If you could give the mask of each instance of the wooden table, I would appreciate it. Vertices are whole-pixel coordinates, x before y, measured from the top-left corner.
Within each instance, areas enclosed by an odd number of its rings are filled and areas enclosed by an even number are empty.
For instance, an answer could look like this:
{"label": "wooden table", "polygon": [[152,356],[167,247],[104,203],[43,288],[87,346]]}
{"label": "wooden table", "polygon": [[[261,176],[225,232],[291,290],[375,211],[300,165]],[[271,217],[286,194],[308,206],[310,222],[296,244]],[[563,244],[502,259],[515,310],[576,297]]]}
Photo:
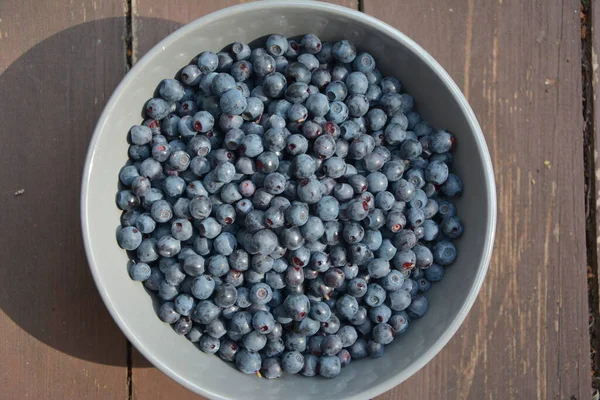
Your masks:
{"label": "wooden table", "polygon": [[[460,331],[437,357],[411,379],[379,399],[589,399],[591,394],[589,325],[595,338],[598,311],[597,280],[598,181],[596,122],[600,107],[595,102],[592,83],[598,82],[596,50],[600,33],[590,31],[591,12],[600,18],[600,6],[581,16],[578,0],[338,0],[343,5],[359,9],[389,23],[411,36],[441,62],[465,93],[479,118],[492,154],[497,179],[499,210],[496,246],[490,272],[477,302]],[[90,135],[105,102],[130,66],[159,40],[188,21],[240,1],[196,0],[42,0],[38,1],[2,0],[0,6],[0,121],[2,125],[0,168],[2,179],[0,311],[0,399],[199,399],[150,366],[127,342],[109,316],[96,291],[87,268],[79,226],[79,182]],[[591,324],[588,315],[588,277],[591,289]]]}

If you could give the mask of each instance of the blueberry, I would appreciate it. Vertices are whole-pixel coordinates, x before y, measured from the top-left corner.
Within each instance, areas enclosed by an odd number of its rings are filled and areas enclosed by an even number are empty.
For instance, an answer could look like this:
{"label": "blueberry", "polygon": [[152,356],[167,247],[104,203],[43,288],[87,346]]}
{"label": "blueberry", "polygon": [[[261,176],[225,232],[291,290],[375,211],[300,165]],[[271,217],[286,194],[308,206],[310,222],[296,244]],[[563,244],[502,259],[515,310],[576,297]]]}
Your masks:
{"label": "blueberry", "polygon": [[[185,258],[183,262],[183,270],[189,275],[195,277],[201,276],[205,270],[205,260],[202,256],[198,255],[192,255]],[[192,282],[192,289],[194,285]]]}
{"label": "blueberry", "polygon": [[380,99],[379,104],[381,108],[388,116],[392,116],[397,113],[402,111],[402,98],[399,94],[392,92],[385,92],[385,90]]}
{"label": "blueberry", "polygon": [[311,84],[315,85],[318,89],[322,90],[326,88],[330,84],[331,80],[331,73],[326,69],[322,68],[318,68],[312,72],[311,79]]}
{"label": "blueberry", "polygon": [[192,312],[191,316],[193,320],[200,323],[207,324],[217,319],[221,312],[221,309],[210,300],[204,300],[199,302]]}
{"label": "blueberry", "polygon": [[253,67],[251,63],[245,60],[239,60],[234,62],[231,68],[230,73],[237,82],[243,82],[247,80],[251,75],[253,71]]}
{"label": "blueberry", "polygon": [[266,346],[267,340],[266,336],[258,331],[256,330],[251,332],[244,336],[243,340],[243,344],[245,348],[249,351],[257,352],[261,350]]}
{"label": "blueberry", "polygon": [[367,350],[369,354],[372,358],[376,358],[381,357],[384,353],[385,349],[384,345],[373,340],[369,340],[367,343]]}
{"label": "blueberry", "polygon": [[320,357],[319,362],[319,375],[325,378],[331,379],[339,375],[341,368],[341,361],[337,356],[333,355],[334,356],[324,356]]}
{"label": "blueberry", "polygon": [[395,201],[395,198],[393,194],[388,191],[382,191],[378,193],[377,193],[375,197],[375,203],[376,207],[385,211],[390,211]]}
{"label": "blueberry", "polygon": [[200,70],[197,65],[190,64],[185,67],[181,70],[180,76],[183,83],[189,86],[193,86],[198,84],[202,76],[202,72]]}
{"label": "blueberry", "polygon": [[452,264],[455,260],[457,256],[457,252],[455,247],[452,243],[448,241],[443,240],[436,243],[433,247],[433,259],[435,263],[445,266]]}
{"label": "blueberry", "polygon": [[283,304],[286,312],[289,317],[296,321],[300,321],[306,317],[310,309],[310,306],[308,298],[305,295],[299,294],[297,295],[290,295],[285,299]]}
{"label": "blueberry", "polygon": [[[271,98],[278,98],[282,97],[285,92],[287,88],[287,84],[285,76],[279,72],[275,72],[266,76],[263,82],[263,90],[266,95]],[[287,102],[283,103],[278,103],[279,107],[283,107],[290,104]],[[274,113],[269,109],[270,114]]]}
{"label": "blueberry", "polygon": [[237,343],[229,339],[225,339],[221,341],[221,343],[218,352],[219,357],[224,360],[232,362],[234,361],[237,354],[240,349]]}
{"label": "blueberry", "polygon": [[203,334],[197,327],[193,326],[192,326],[189,331],[186,335],[186,337],[190,342],[195,343],[199,342],[199,341],[203,335]]}
{"label": "blueberry", "polygon": [[[195,101],[191,100],[188,100],[188,101],[181,103],[180,108],[179,106],[178,111],[179,117],[192,116],[198,111],[198,105]],[[182,136],[185,133],[187,137],[187,132],[181,132]]]}
{"label": "blueberry", "polygon": [[348,89],[345,83],[341,81],[333,81],[326,86],[325,90],[325,94],[329,101],[333,102],[337,101],[341,102],[345,100],[348,94]]}
{"label": "blueberry", "polygon": [[266,211],[264,215],[265,219],[265,223],[268,227],[273,228],[278,228],[283,226],[285,222],[284,215],[283,211],[275,207],[271,207]]}
{"label": "blueberry", "polygon": [[349,319],[354,317],[358,311],[359,306],[356,298],[350,295],[342,295],[336,303],[336,309],[338,313],[345,318]]}
{"label": "blueberry", "polygon": [[447,179],[441,187],[442,192],[447,196],[456,196],[461,194],[463,187],[462,182],[459,177],[454,174],[450,173]]}
{"label": "blueberry", "polygon": [[364,338],[360,338],[356,340],[356,342],[352,345],[351,345],[349,349],[352,359],[359,360],[367,357],[368,355],[367,343]]}
{"label": "blueberry", "polygon": [[[307,340],[305,336],[298,332],[298,333],[292,331],[284,335],[284,341],[286,349],[290,351],[298,351],[302,353],[306,350],[307,346]],[[317,331],[320,326],[317,322]]]}
{"label": "blueberry", "polygon": [[364,300],[367,305],[371,307],[376,307],[384,303],[387,295],[385,290],[379,285],[375,283],[368,284],[367,292],[365,296]]}
{"label": "blueberry", "polygon": [[181,315],[186,316],[190,315],[195,305],[195,301],[190,295],[186,294],[180,294],[175,298],[174,303],[176,311]]}
{"label": "blueberry", "polygon": [[178,287],[170,284],[165,280],[164,280],[160,282],[158,290],[158,294],[161,299],[164,300],[168,301],[173,300],[178,296],[180,292]]}
{"label": "blueberry", "polygon": [[256,283],[251,287],[250,292],[250,302],[258,304],[265,304],[269,302],[272,298],[273,294],[272,289],[267,285],[263,283]]}
{"label": "blueberry", "polygon": [[176,311],[174,302],[164,302],[158,312],[158,316],[164,323],[172,324],[178,321],[181,315]]}
{"label": "blueberry", "polygon": [[425,296],[418,294],[413,300],[407,309],[408,316],[412,319],[421,318],[427,311],[428,307],[428,302]]}
{"label": "blueberry", "polygon": [[356,49],[353,43],[346,40],[341,41],[337,42],[333,45],[332,50],[332,54],[335,59],[341,62],[346,63],[351,63],[356,57]]}
{"label": "blueberry", "polygon": [[446,131],[441,130],[431,134],[430,142],[430,150],[435,153],[439,154],[448,152],[452,149],[455,140],[453,135],[452,135]]}
{"label": "blueberry", "polygon": [[303,53],[298,56],[297,59],[298,62],[304,64],[311,72],[319,67],[319,61],[313,54]]}
{"label": "blueberry", "polygon": [[247,44],[240,42],[235,42],[232,46],[232,52],[236,60],[245,60],[249,58],[251,54],[251,50],[249,46]]}
{"label": "blueberry", "polygon": [[131,185],[133,181],[136,177],[140,176],[137,167],[133,165],[129,165],[122,168],[119,173],[119,179],[124,185],[129,186]]}
{"label": "blueberry", "polygon": [[203,74],[207,74],[216,70],[218,66],[219,62],[218,56],[214,52],[208,51],[203,51],[199,56],[197,62],[198,66]]}
{"label": "blueberry", "polygon": [[169,266],[165,269],[165,280],[169,285],[176,286],[182,283],[186,276],[180,264],[176,263]]}
{"label": "blueberry", "polygon": [[258,373],[261,367],[261,356],[256,352],[244,349],[241,349],[236,355],[235,360],[237,368],[242,372],[246,374],[254,374]]}
{"label": "blueberry", "polygon": [[173,328],[178,334],[183,335],[187,335],[191,330],[193,326],[191,319],[188,317],[181,317],[174,325],[173,323]]}
{"label": "blueberry", "polygon": [[303,104],[295,103],[288,109],[287,116],[288,120],[292,122],[287,126],[294,132],[299,132],[300,129],[292,130],[292,124],[304,122],[308,116],[308,111]]}
{"label": "blueberry", "polygon": [[386,276],[390,273],[390,265],[389,261],[379,258],[377,258],[372,260],[367,263],[367,268],[371,277],[376,278],[382,278]]}
{"label": "blueberry", "polygon": [[185,91],[183,86],[180,82],[175,79],[165,79],[160,82],[159,87],[159,93],[162,98],[168,102],[175,102],[179,101],[184,97]]}
{"label": "blueberry", "polygon": [[400,149],[400,156],[404,159],[413,159],[421,155],[422,151],[422,147],[420,142],[416,140],[412,139],[407,139],[401,144]]}
{"label": "blueberry", "polygon": [[409,224],[413,227],[417,227],[422,225],[425,219],[425,218],[424,214],[422,210],[417,208],[410,208],[408,211],[408,220]]}
{"label": "blueberry", "polygon": [[244,137],[241,141],[239,148],[242,154],[248,157],[255,157],[263,152],[263,147],[261,138],[257,135],[253,134],[249,134]]}
{"label": "blueberry", "polygon": [[[331,103],[329,108],[329,112],[325,116],[327,120],[335,123],[339,125],[340,124],[348,119],[349,113],[349,109],[347,105],[341,101],[336,100]],[[331,97],[328,95],[329,99]]]}
{"label": "blueberry", "polygon": [[140,125],[134,125],[130,130],[130,135],[131,143],[135,145],[145,145],[151,142],[152,138],[152,130],[146,126]]}
{"label": "blueberry", "polygon": [[364,115],[368,112],[369,108],[369,102],[365,95],[358,93],[354,93],[356,94],[351,94],[346,98],[345,103],[348,109],[349,116],[354,117],[360,117]]}
{"label": "blueberry", "polygon": [[426,247],[418,244],[412,248],[416,256],[416,264],[415,262],[416,267],[425,269],[429,267],[434,261],[434,257],[431,251]]}
{"label": "blueberry", "polygon": [[116,200],[117,205],[121,210],[126,211],[134,210],[136,208],[140,205],[140,201],[139,197],[129,190],[123,190],[118,192]]}
{"label": "blueberry", "polygon": [[397,200],[407,202],[411,201],[414,197],[416,188],[412,183],[404,179],[400,179],[394,186],[394,193]]}
{"label": "blueberry", "polygon": [[423,239],[427,241],[432,241],[437,238],[437,237],[439,233],[439,228],[438,224],[434,221],[430,219],[426,219],[423,224],[422,226],[424,231],[424,234]]}
{"label": "blueberry", "polygon": [[273,34],[268,37],[265,43],[265,47],[269,54],[273,56],[278,56],[286,54],[288,50],[288,43],[287,39],[283,36],[278,34]]}
{"label": "blueberry", "polygon": [[291,374],[295,374],[301,371],[304,365],[304,356],[300,352],[296,351],[290,351],[283,354],[282,359],[282,367],[285,372]]}
{"label": "blueberry", "polygon": [[380,344],[385,345],[390,343],[394,340],[395,333],[394,329],[387,323],[380,323],[373,328],[372,337],[374,341]]}
{"label": "blueberry", "polygon": [[421,278],[417,280],[418,286],[418,291],[422,293],[427,292],[431,287],[431,282],[429,281],[425,278]]}
{"label": "blueberry", "polygon": [[144,286],[150,290],[156,291],[159,290],[160,283],[164,280],[164,274],[158,269],[160,268],[153,267],[152,266],[150,275],[148,279],[144,282]]}
{"label": "blueberry", "polygon": [[425,270],[425,278],[431,282],[437,282],[442,280],[444,276],[444,267],[441,265],[433,263],[429,268]]}
{"label": "blueberry", "polygon": [[266,335],[272,332],[275,326],[275,321],[273,315],[265,311],[259,311],[255,313],[252,319],[252,324],[254,329],[261,334]]}
{"label": "blueberry", "polygon": [[348,280],[355,278],[358,274],[359,269],[358,265],[350,263],[348,263],[341,269],[344,273],[345,278]]}
{"label": "blueberry", "polygon": [[393,77],[386,77],[381,80],[379,84],[382,89],[383,93],[400,93],[402,87],[400,82],[397,78]]}
{"label": "blueberry", "polygon": [[149,265],[145,263],[137,263],[132,265],[129,271],[130,276],[132,280],[137,281],[145,281],[150,278],[151,274],[151,269]]}
{"label": "blueberry", "polygon": [[247,106],[247,101],[245,97],[238,90],[234,89],[230,89],[221,96],[220,102],[220,106],[223,112],[227,114],[238,115],[242,114],[245,110]]}
{"label": "blueberry", "polygon": [[[268,357],[276,357],[281,355],[285,350],[285,346],[283,340],[279,338],[270,338],[271,334],[266,334],[268,339],[263,351],[264,355]],[[274,322],[275,326],[280,325],[276,322]]]}
{"label": "blueberry", "polygon": [[339,63],[335,65],[334,66],[331,72],[333,82],[334,81],[344,81],[347,75],[351,72],[351,67],[347,64]]}
{"label": "blueberry", "polygon": [[[405,290],[401,289],[389,293],[389,306],[392,310],[397,311],[401,311],[405,309],[410,305],[411,301],[411,294]],[[408,281],[415,282],[410,280],[405,280],[404,283]]]}
{"label": "blueberry", "polygon": [[[220,348],[220,341],[217,339],[209,335],[205,335],[200,338],[198,345],[200,350],[206,353],[213,354],[217,353]],[[238,364],[238,368],[240,368],[239,366]]]}
{"label": "blueberry", "polygon": [[171,107],[169,103],[161,98],[154,98],[149,100],[146,106],[145,110],[147,115],[152,119],[161,120],[167,116],[171,111]]}
{"label": "blueberry", "polygon": [[323,117],[327,115],[330,110],[330,105],[327,97],[323,94],[320,93],[310,94],[306,100],[306,108],[312,117]]}
{"label": "blueberry", "polygon": [[380,280],[380,284],[386,291],[391,292],[400,289],[404,281],[404,277],[400,271],[396,270],[392,270],[389,274]]}
{"label": "blueberry", "polygon": [[324,339],[321,344],[321,349],[323,354],[327,356],[335,355],[342,350],[343,343],[339,336],[335,334],[331,335],[327,335]]}
{"label": "blueberry", "polygon": [[142,234],[139,229],[135,227],[130,226],[122,229],[118,232],[117,237],[117,241],[120,247],[126,250],[132,251],[138,249],[142,243],[143,239]]}
{"label": "blueberry", "polygon": [[345,82],[349,93],[352,94],[362,94],[364,95],[367,91],[369,84],[367,78],[364,73],[360,72],[351,72],[346,78]]}
{"label": "blueberry", "polygon": [[276,379],[281,377],[282,373],[282,368],[280,360],[277,358],[266,358],[262,360],[261,369],[260,369],[262,376],[268,379]]}
{"label": "blueberry", "polygon": [[409,249],[403,249],[399,250],[393,258],[391,262],[394,268],[400,271],[406,270],[410,270],[415,267],[416,263],[416,255],[413,250]]}
{"label": "blueberry", "polygon": [[232,63],[233,65],[234,60],[229,52],[220,52],[218,54],[217,52],[218,61],[218,65],[216,71],[221,72],[227,71],[230,70]]}

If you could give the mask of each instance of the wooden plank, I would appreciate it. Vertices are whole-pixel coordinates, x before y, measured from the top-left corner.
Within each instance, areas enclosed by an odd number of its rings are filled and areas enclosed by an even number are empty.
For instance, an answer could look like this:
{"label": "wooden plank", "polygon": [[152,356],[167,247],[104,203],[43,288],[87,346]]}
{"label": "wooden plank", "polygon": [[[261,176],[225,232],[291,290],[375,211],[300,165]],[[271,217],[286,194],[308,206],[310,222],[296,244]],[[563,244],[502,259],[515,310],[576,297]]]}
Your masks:
{"label": "wooden plank", "polygon": [[583,0],[582,4],[581,21],[582,21],[583,63],[582,71],[585,85],[583,89],[584,99],[584,122],[585,126],[584,145],[584,150],[586,165],[586,221],[588,256],[588,268],[590,324],[592,371],[592,386],[597,392],[600,387],[600,355],[598,351],[600,347],[600,282],[599,266],[600,244],[600,193],[600,161],[598,157],[600,153],[600,107],[598,96],[599,91],[598,58],[600,51],[600,7],[592,6],[592,2]]}
{"label": "wooden plank", "polygon": [[491,150],[497,179],[499,210],[495,250],[489,274],[476,304],[456,336],[444,350],[417,375],[379,399],[589,399],[590,391],[584,210],[579,1],[536,2],[465,0],[407,0],[392,8],[386,0],[365,0],[365,11],[397,27],[425,47],[449,72],[466,94],[479,119]]}
{"label": "wooden plank", "polygon": [[[230,6],[245,2],[241,0],[204,1],[184,0],[177,0],[167,3],[160,0],[134,0],[132,21],[133,31],[133,62],[137,60],[167,35],[182,25],[209,13]],[[181,399],[203,399],[173,381],[150,364],[137,350],[133,349],[132,360],[132,367],[133,398],[143,400],[156,400],[176,398]],[[353,8],[358,8],[358,0],[333,0],[329,2]],[[156,18],[164,18],[170,21],[161,27],[155,25]]]}
{"label": "wooden plank", "polygon": [[1,166],[2,180],[1,202],[5,210],[0,216],[3,233],[0,237],[2,276],[0,287],[0,399],[123,399],[127,397],[126,341],[112,320],[100,299],[89,272],[83,249],[79,217],[80,178],[87,148],[95,123],[111,93],[125,73],[125,1],[66,1],[24,2],[17,0],[0,1],[0,119],[3,125]]}

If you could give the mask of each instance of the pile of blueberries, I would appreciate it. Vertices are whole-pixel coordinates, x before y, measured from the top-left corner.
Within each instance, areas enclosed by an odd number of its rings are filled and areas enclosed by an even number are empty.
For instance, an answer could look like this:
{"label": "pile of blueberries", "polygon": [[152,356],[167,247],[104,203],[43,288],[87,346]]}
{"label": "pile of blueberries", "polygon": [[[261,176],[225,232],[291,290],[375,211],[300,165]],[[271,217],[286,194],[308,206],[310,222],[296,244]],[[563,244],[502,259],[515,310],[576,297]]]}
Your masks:
{"label": "pile of blueberries", "polygon": [[444,276],[444,269],[455,261],[457,251],[451,240],[462,235],[463,227],[449,198],[460,195],[463,182],[452,172],[454,136],[446,131],[434,129],[413,109],[413,101],[395,77],[382,77],[371,54],[357,51],[351,41],[323,42],[312,33],[296,41],[274,33],[259,48],[236,42],[225,52],[204,51],[178,73],[176,79],[164,79],[145,107],[146,120],[129,131],[129,162],[119,173],[122,188],[117,195],[117,205],[123,212],[117,242],[134,260],[129,276],[157,294],[162,303],[158,317],[205,352],[235,363],[241,372],[275,379],[285,373],[334,378],[351,360],[382,356],[384,348],[407,329],[411,320],[422,317],[429,307],[425,292]]}

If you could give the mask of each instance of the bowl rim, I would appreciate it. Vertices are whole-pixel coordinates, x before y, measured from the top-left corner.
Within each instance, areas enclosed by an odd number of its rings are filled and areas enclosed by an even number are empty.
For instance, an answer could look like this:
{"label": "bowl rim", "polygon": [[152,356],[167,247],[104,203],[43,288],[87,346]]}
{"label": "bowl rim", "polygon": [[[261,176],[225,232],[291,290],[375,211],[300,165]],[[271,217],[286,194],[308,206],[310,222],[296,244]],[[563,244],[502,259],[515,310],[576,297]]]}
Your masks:
{"label": "bowl rim", "polygon": [[94,281],[103,301],[112,317],[126,337],[151,363],[172,379],[193,392],[213,399],[232,400],[217,393],[211,392],[179,375],[167,365],[150,353],[117,312],[111,298],[102,281],[89,237],[90,227],[88,223],[88,189],[96,147],[102,132],[123,88],[136,74],[150,63],[151,59],[182,36],[195,30],[197,26],[231,15],[253,10],[284,8],[308,8],[312,10],[341,15],[360,22],[393,38],[431,68],[440,79],[457,102],[467,120],[483,162],[486,191],[489,195],[487,207],[487,217],[488,221],[482,257],[474,282],[463,305],[454,319],[429,349],[418,357],[403,371],[391,378],[377,385],[346,397],[347,400],[356,400],[375,397],[395,387],[413,375],[434,358],[455,334],[464,321],[479,293],[490,263],[495,234],[497,209],[495,180],[491,158],[483,133],[474,113],[462,92],[446,71],[432,56],[413,40],[392,26],[360,11],[337,5],[311,0],[288,1],[282,0],[269,0],[236,5],[213,12],[184,25],[163,39],[138,61],[117,86],[106,105],[97,123],[87,151],[81,186],[80,212],[85,251]]}

